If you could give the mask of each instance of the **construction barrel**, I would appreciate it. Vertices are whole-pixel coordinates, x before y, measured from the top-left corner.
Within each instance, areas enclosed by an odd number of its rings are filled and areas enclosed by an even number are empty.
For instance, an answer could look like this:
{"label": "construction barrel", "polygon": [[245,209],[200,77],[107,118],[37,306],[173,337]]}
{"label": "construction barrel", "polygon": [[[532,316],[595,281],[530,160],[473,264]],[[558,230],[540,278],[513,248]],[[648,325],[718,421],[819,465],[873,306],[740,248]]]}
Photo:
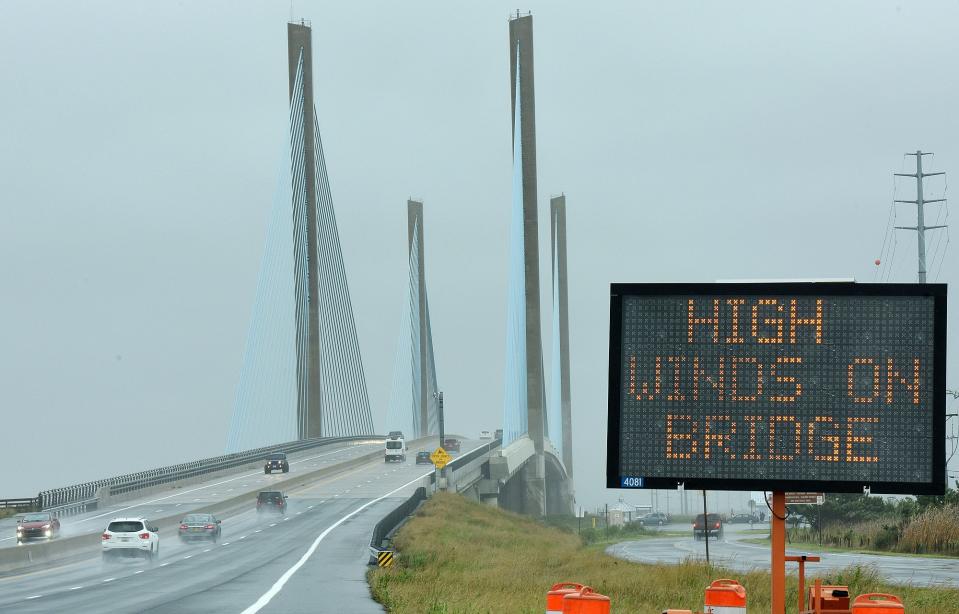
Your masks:
{"label": "construction barrel", "polygon": [[598,594],[590,587],[586,586],[579,592],[570,593],[564,596],[562,614],[610,614],[610,598],[604,595]]}
{"label": "construction barrel", "polygon": [[546,614],[562,614],[563,610],[563,600],[566,595],[573,593],[580,593],[585,587],[585,585],[573,582],[555,583],[550,589],[547,594],[546,601]]}
{"label": "construction barrel", "polygon": [[902,614],[906,611],[901,601],[896,595],[877,593],[858,595],[853,602],[851,610],[853,614]]}
{"label": "construction barrel", "polygon": [[746,614],[746,590],[741,584],[734,580],[728,579],[721,579],[712,582],[705,592],[704,609],[704,614]]}

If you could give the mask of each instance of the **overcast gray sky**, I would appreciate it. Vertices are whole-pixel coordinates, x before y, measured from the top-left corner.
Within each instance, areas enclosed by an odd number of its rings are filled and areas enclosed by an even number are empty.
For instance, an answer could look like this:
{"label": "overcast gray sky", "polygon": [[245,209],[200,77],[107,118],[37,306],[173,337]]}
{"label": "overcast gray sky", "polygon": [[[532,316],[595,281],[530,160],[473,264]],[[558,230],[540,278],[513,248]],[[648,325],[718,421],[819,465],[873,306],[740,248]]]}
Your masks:
{"label": "overcast gray sky", "polygon": [[[276,156],[287,121],[286,24],[292,8],[285,2],[57,2],[0,0],[0,418],[3,461],[23,468],[0,472],[0,497],[27,496],[45,488],[221,453],[225,444],[275,182]],[[594,506],[619,495],[604,490],[609,281],[710,281],[722,278],[847,277],[874,281],[895,187],[891,174],[911,168],[901,154],[921,148],[938,154],[925,162],[930,169],[959,173],[957,2],[730,3],[668,2],[548,3],[524,4],[534,15],[542,268],[548,272],[548,196],[565,191],[568,201],[574,460],[579,502]],[[406,269],[406,198],[425,199],[427,269],[438,376],[446,395],[448,430],[470,435],[501,424],[511,159],[507,16],[517,6],[499,2],[296,2],[292,14],[312,20],[317,107],[375,421],[385,417]],[[891,281],[915,281],[915,238],[900,230],[894,258],[885,258]],[[944,264],[931,269],[930,280],[955,281],[954,251],[943,244]],[[914,225],[914,208],[900,205],[898,224]],[[914,198],[914,185],[902,180],[894,197]],[[941,196],[946,182],[929,179],[928,196]],[[955,365],[956,325],[952,326],[949,364]],[[959,384],[950,365],[949,387]]]}

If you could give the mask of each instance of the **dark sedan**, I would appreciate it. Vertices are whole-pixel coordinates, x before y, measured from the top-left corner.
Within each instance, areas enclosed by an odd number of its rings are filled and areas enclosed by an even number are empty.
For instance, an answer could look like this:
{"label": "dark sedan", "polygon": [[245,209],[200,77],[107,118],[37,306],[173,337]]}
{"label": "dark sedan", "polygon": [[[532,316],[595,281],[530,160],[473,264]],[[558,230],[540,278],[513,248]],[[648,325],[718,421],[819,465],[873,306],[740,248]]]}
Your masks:
{"label": "dark sedan", "polygon": [[200,540],[217,542],[221,533],[220,520],[209,514],[191,514],[184,517],[179,526],[179,537],[182,542]]}
{"label": "dark sedan", "polygon": [[460,452],[461,448],[461,444],[459,440],[454,438],[446,438],[443,445],[444,449],[448,452]]}
{"label": "dark sedan", "polygon": [[18,543],[32,539],[52,539],[58,536],[60,529],[60,524],[58,519],[49,512],[26,513],[18,522],[16,528],[16,538]]}
{"label": "dark sedan", "polygon": [[417,452],[415,464],[432,464],[432,461],[430,457],[430,452],[426,451]]}

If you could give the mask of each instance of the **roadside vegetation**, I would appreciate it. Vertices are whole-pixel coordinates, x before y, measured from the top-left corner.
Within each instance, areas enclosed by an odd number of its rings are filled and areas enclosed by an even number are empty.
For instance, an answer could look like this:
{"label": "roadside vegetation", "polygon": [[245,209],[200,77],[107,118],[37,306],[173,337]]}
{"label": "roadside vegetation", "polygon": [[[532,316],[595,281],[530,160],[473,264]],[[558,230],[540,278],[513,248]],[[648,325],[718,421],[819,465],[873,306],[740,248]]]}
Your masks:
{"label": "roadside vegetation", "polygon": [[929,554],[959,556],[959,492],[950,489],[944,497],[924,496],[892,502],[885,501],[880,498],[855,495],[828,495],[821,511],[815,506],[795,506],[790,510],[808,526],[789,529],[790,542],[819,544],[821,527],[822,545],[830,547],[916,554]]}
{"label": "roadside vegetation", "polygon": [[[571,581],[587,584],[612,599],[612,612],[624,613],[660,612],[669,606],[702,610],[704,588],[714,579],[727,577],[739,580],[748,591],[749,612],[770,612],[769,574],[760,572],[743,573],[692,562],[675,565],[651,565],[631,563],[606,555],[601,548],[585,544],[573,524],[560,528],[469,501],[464,497],[438,493],[397,533],[394,542],[397,552],[395,567],[370,571],[369,581],[374,598],[395,614],[447,614],[500,612],[541,614],[544,610],[546,592],[553,583]],[[869,592],[890,592],[902,597],[910,614],[929,614],[950,611],[959,600],[959,589],[892,586],[879,580],[875,569],[853,567],[823,579],[831,583],[848,584],[853,595]],[[795,577],[789,580],[787,603],[795,603],[797,590]]]}

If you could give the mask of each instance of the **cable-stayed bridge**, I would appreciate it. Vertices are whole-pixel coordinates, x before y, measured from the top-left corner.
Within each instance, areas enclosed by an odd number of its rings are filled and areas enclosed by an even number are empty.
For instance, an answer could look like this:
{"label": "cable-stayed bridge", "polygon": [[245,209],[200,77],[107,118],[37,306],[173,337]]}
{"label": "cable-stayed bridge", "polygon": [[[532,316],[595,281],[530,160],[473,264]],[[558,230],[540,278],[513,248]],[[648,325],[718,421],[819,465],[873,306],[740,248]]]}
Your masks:
{"label": "cable-stayed bridge", "polygon": [[[503,436],[491,441],[464,440],[464,448],[443,475],[410,462],[384,466],[382,432],[403,430],[411,454],[436,448],[441,406],[437,401],[442,371],[457,365],[436,365],[425,271],[427,262],[424,202],[407,201],[407,282],[399,324],[386,424],[374,424],[320,131],[314,104],[311,29],[305,22],[288,24],[289,120],[278,162],[277,180],[225,455],[43,491],[28,504],[61,517],[65,531],[58,540],[21,546],[12,539],[13,520],[0,520],[0,575],[15,579],[0,591],[0,608],[21,611],[258,611],[268,606],[295,612],[301,603],[314,603],[318,588],[330,599],[321,611],[372,612],[363,576],[371,524],[418,486],[438,487],[535,516],[572,512],[572,472],[566,262],[565,195],[550,199],[552,376],[548,389],[542,349],[531,16],[518,17],[510,21],[513,175],[503,407],[490,408],[489,423],[502,415]],[[117,515],[149,517],[164,533],[162,562],[158,567],[109,570],[108,574],[95,562],[104,525]],[[171,539],[186,512],[214,513],[223,519],[224,541],[201,551]],[[289,494],[290,508],[283,520],[266,522],[251,509],[258,490],[278,490]],[[277,450],[289,454],[289,474],[264,474],[262,460]],[[25,575],[39,568],[62,571]],[[304,555],[304,540],[316,540]],[[157,581],[173,588],[157,592]],[[265,570],[263,560],[276,562]]]}

